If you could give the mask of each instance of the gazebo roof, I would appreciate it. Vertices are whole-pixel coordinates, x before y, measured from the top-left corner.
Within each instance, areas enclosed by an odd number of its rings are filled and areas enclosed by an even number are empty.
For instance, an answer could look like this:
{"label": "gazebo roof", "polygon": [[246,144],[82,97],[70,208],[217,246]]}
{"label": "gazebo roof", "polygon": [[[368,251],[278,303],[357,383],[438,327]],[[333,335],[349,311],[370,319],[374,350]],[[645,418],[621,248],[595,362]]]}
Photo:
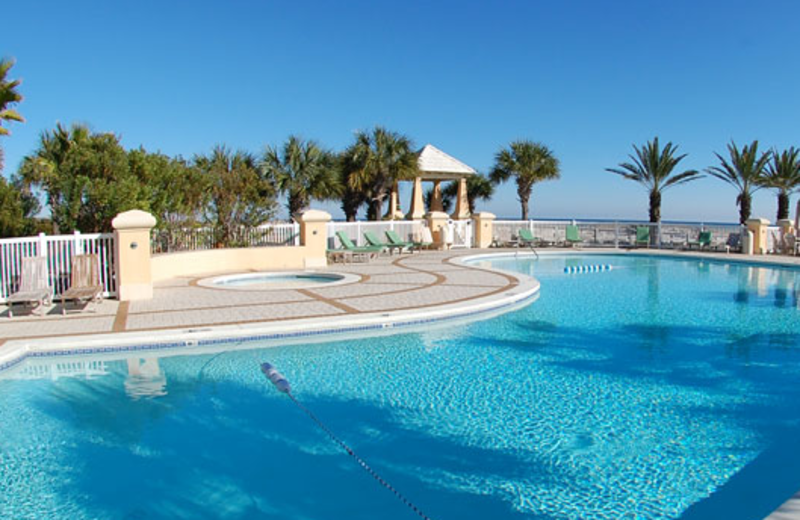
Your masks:
{"label": "gazebo roof", "polygon": [[418,165],[420,172],[420,178],[423,180],[455,180],[478,173],[474,169],[442,151],[430,144],[426,144],[420,151],[418,157]]}

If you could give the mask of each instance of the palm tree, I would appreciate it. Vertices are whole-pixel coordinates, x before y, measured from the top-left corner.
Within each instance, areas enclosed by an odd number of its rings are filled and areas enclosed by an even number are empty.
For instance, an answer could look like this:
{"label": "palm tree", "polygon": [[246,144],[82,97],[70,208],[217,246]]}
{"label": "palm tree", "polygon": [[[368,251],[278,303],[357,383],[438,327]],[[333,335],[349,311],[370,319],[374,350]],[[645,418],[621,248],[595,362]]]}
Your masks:
{"label": "palm tree", "polygon": [[88,126],[75,124],[67,128],[59,123],[54,131],[44,131],[40,136],[39,146],[34,154],[24,157],[20,169],[21,178],[26,186],[35,187],[44,191],[51,214],[54,234],[71,230],[77,225],[78,215],[80,211],[82,194],[86,183],[85,179],[76,179],[68,174],[70,158],[75,156],[74,150],[87,146],[91,139],[92,134]]}
{"label": "palm tree", "polygon": [[800,187],[800,150],[792,147],[779,154],[777,150],[773,150],[771,155],[772,159],[768,165],[764,174],[761,180],[761,184],[765,187],[774,189],[778,191],[777,201],[778,205],[777,214],[777,220],[785,219],[789,218],[789,213],[790,195]]}
{"label": "palm tree", "polygon": [[[10,69],[14,64],[13,60],[0,59],[0,136],[6,136],[10,134],[10,131],[2,126],[5,122],[9,121],[24,122],[24,118],[15,110],[9,107],[12,105],[20,102],[24,99],[17,91],[17,87],[21,84],[21,80],[8,80],[7,76]],[[0,172],[3,168],[3,151],[0,147]]]}
{"label": "palm tree", "polygon": [[618,168],[607,168],[606,171],[617,174],[627,179],[635,181],[643,185],[649,191],[649,221],[655,223],[661,221],[661,206],[662,192],[668,188],[689,182],[702,176],[697,170],[686,170],[680,173],[672,174],[678,164],[686,155],[675,156],[678,147],[669,142],[661,150],[657,136],[652,141],[648,141],[642,148],[633,145],[635,153],[629,156],[632,162],[621,163]]}
{"label": "palm tree", "polygon": [[[486,176],[479,174],[467,176],[467,197],[470,214],[475,214],[476,202],[478,199],[486,201],[490,200],[494,193],[495,185]],[[442,191],[443,198],[448,199],[455,200],[457,196],[458,182],[451,182]]]}
{"label": "palm tree", "polygon": [[381,127],[375,127],[371,133],[361,132],[356,133],[356,141],[344,153],[345,173],[350,190],[362,193],[368,204],[368,219],[373,220],[380,220],[382,213],[382,204],[397,181],[411,179],[418,173],[417,153],[412,151],[412,143],[410,139],[398,133],[389,131]]}
{"label": "palm tree", "polygon": [[194,164],[203,175],[207,176],[210,187],[209,199],[205,212],[206,221],[214,226],[217,247],[238,245],[241,241],[239,231],[262,224],[272,215],[274,203],[273,185],[265,180],[260,174],[256,159],[249,153],[242,151],[232,152],[224,146],[216,146],[209,155],[199,155],[194,158]]}
{"label": "palm tree", "polygon": [[552,179],[558,179],[560,175],[559,161],[551,150],[542,144],[527,140],[511,142],[509,148],[500,150],[495,157],[495,165],[490,174],[491,181],[496,184],[504,182],[512,176],[516,177],[518,199],[521,205],[522,219],[528,220],[528,205],[533,185],[539,182]]}
{"label": "palm tree", "polygon": [[282,150],[268,146],[260,163],[260,167],[266,178],[275,184],[278,190],[287,195],[287,206],[290,218],[308,208],[311,199],[328,200],[338,197],[339,191],[339,181],[336,173],[334,156],[324,150],[314,141],[306,141],[296,136],[290,136],[283,146]]}
{"label": "palm tree", "polygon": [[716,152],[715,154],[721,165],[707,168],[709,174],[730,184],[739,190],[736,201],[740,209],[740,223],[744,225],[751,215],[752,194],[761,187],[760,182],[772,155],[768,152],[758,155],[758,141],[754,140],[749,146],[744,146],[740,151],[733,141],[727,146],[730,158],[730,163]]}

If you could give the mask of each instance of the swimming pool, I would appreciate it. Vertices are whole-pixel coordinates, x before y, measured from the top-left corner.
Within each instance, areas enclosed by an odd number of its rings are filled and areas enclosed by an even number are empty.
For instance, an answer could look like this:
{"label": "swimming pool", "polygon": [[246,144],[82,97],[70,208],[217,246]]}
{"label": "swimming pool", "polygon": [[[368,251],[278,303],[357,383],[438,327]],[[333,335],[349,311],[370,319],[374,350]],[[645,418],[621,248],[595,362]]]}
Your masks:
{"label": "swimming pool", "polygon": [[[163,357],[134,352],[124,361],[85,358],[26,366],[0,379],[1,512],[8,518],[378,518],[414,518],[413,513],[364,473],[259,373],[259,362],[270,361],[291,381],[295,394],[375,468],[432,518],[761,518],[799,488],[797,439],[800,435],[798,277],[795,270],[692,260],[626,256],[544,256],[539,260],[509,257],[481,263],[536,276],[543,284],[537,303],[490,320],[426,332],[279,348],[230,351],[215,355]],[[612,271],[564,273],[564,266],[611,263]],[[61,374],[92,374],[87,376],[51,378]]]}

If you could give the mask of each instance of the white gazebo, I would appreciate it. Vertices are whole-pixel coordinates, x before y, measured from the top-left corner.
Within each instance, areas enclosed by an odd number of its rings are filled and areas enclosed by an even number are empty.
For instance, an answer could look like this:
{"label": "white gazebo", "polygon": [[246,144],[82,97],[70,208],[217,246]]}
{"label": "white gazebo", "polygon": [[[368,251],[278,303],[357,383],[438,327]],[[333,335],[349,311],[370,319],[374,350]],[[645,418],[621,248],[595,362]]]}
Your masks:
{"label": "white gazebo", "polygon": [[[422,219],[426,213],[423,198],[422,182],[429,181],[434,183],[430,211],[442,211],[441,181],[458,181],[458,188],[454,211],[451,216],[456,220],[469,218],[469,211],[466,181],[469,176],[477,174],[476,170],[428,143],[419,151],[418,160],[419,174],[414,180],[410,210],[406,217],[411,220]],[[393,218],[399,213],[397,206],[397,187],[391,193],[389,215]]]}

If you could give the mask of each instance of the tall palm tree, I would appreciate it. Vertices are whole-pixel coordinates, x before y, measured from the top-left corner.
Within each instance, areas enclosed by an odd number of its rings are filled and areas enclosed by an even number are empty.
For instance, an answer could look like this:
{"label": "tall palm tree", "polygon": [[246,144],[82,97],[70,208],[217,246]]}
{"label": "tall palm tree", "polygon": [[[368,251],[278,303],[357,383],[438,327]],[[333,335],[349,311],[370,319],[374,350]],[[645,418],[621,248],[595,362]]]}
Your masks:
{"label": "tall palm tree", "polygon": [[54,131],[44,131],[40,136],[39,146],[34,154],[24,157],[20,169],[21,178],[27,187],[35,187],[44,191],[51,214],[54,234],[70,230],[76,225],[82,201],[82,194],[86,183],[86,179],[78,179],[68,174],[70,158],[75,156],[74,149],[88,147],[92,134],[88,126],[75,124],[67,128],[59,123]]}
{"label": "tall palm tree", "polygon": [[[10,134],[10,131],[2,126],[6,122],[11,121],[24,122],[24,118],[15,110],[9,107],[22,101],[23,97],[17,92],[17,87],[21,84],[21,80],[11,80],[7,79],[8,72],[14,64],[13,60],[0,59],[0,136],[6,136]],[[0,172],[3,168],[3,151],[0,146]]]}
{"label": "tall palm tree", "polygon": [[389,131],[382,127],[376,127],[369,133],[360,131],[356,135],[356,141],[344,152],[344,163],[347,170],[348,185],[351,190],[362,193],[368,204],[368,219],[373,220],[381,220],[383,200],[389,195],[390,190],[397,181],[412,179],[418,173],[417,155],[412,149],[413,144],[409,138],[398,133]]}
{"label": "tall palm tree", "polygon": [[552,151],[543,144],[527,140],[511,142],[507,149],[502,149],[496,154],[494,166],[490,174],[490,180],[496,184],[504,182],[512,176],[516,178],[518,199],[521,205],[522,220],[528,220],[528,209],[530,197],[533,185],[542,181],[560,178],[560,168],[559,161]]}
{"label": "tall palm tree", "polygon": [[761,179],[770,160],[771,152],[766,152],[759,155],[758,150],[758,141],[754,140],[749,146],[745,146],[740,150],[733,141],[727,146],[730,158],[730,162],[717,153],[714,153],[720,162],[720,166],[709,167],[706,171],[711,175],[737,188],[739,192],[736,200],[740,210],[740,223],[743,224],[750,218],[753,193],[761,187]]}
{"label": "tall palm tree", "polygon": [[642,184],[649,191],[649,220],[654,223],[661,221],[661,206],[662,192],[668,188],[689,182],[703,176],[696,170],[686,170],[680,173],[673,173],[679,162],[685,158],[686,154],[675,156],[678,147],[669,142],[661,149],[657,136],[652,141],[648,141],[642,148],[633,145],[635,153],[629,156],[631,162],[621,163],[618,168],[607,168],[606,171],[617,174],[625,178]]}
{"label": "tall palm tree", "polygon": [[[487,176],[479,174],[467,176],[467,197],[470,214],[474,214],[476,209],[476,202],[478,199],[486,201],[490,200],[494,193],[495,186]],[[457,196],[458,182],[450,182],[442,191],[443,198],[448,199],[455,200]]]}
{"label": "tall palm tree", "polygon": [[777,200],[777,220],[785,219],[789,218],[789,213],[790,195],[800,187],[800,150],[792,147],[780,153],[776,150],[773,150],[771,159],[761,180],[761,184],[765,187],[774,189],[778,191]]}
{"label": "tall palm tree", "polygon": [[296,136],[290,136],[281,149],[268,146],[259,166],[267,179],[274,183],[279,191],[287,196],[287,206],[290,218],[308,208],[311,199],[328,200],[336,198],[339,193],[339,180],[336,173],[334,156],[323,149],[314,141],[306,141]]}

